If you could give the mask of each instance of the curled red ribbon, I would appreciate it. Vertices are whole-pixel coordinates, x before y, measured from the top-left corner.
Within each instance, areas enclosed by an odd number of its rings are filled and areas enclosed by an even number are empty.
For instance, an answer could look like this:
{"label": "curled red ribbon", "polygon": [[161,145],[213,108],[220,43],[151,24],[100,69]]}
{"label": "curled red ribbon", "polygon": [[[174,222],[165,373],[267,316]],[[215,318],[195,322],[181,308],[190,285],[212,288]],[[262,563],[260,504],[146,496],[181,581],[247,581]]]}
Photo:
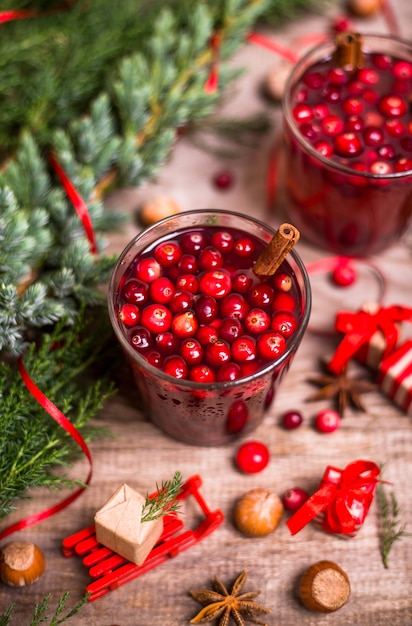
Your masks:
{"label": "curled red ribbon", "polygon": [[379,466],[372,462],[359,460],[349,464],[343,471],[329,465],[319,488],[286,523],[292,535],[298,532],[319,514],[323,512],[324,516],[322,525],[323,529],[331,533],[352,534],[365,517],[371,503],[380,472]]}
{"label": "curled red ribbon", "polygon": [[408,321],[412,322],[412,308],[396,305],[385,308],[380,308],[375,312],[369,312],[362,310],[355,312],[342,311],[337,314],[335,325],[336,330],[346,334],[328,365],[330,371],[336,374],[340,374],[351,357],[353,357],[359,349],[371,339],[375,332],[382,331],[386,341],[386,348],[383,356],[385,356],[393,350],[396,344],[398,336],[398,330],[396,324],[403,321]]}
{"label": "curled red ribbon", "polygon": [[92,459],[90,451],[86,443],[78,430],[58,408],[55,404],[50,401],[34,382],[29,375],[25,367],[22,357],[20,357],[18,364],[19,373],[26,387],[36,400],[59,425],[66,430],[80,447],[86,456],[90,465],[90,469],[84,486],[78,488],[69,496],[53,506],[40,512],[27,517],[3,529],[0,534],[0,540],[16,531],[23,529],[44,520],[59,512],[70,504],[82,494],[86,486],[91,483],[92,473]]}

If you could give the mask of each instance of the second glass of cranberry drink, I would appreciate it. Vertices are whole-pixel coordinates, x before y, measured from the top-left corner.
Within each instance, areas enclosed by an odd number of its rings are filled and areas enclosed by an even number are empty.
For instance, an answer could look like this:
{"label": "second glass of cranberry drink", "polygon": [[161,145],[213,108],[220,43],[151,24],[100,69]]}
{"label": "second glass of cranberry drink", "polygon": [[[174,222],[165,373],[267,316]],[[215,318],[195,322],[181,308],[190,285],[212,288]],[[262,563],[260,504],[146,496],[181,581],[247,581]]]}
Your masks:
{"label": "second glass of cranberry drink", "polygon": [[109,314],[115,333],[132,368],[143,406],[150,419],[166,433],[174,438],[189,444],[207,446],[224,444],[250,432],[260,424],[282,378],[288,368],[305,332],[310,314],[311,298],[309,279],[300,258],[293,249],[272,277],[258,277],[251,267],[275,233],[270,227],[254,219],[228,211],[203,210],[185,212],[162,221],[147,229],[132,240],[120,256],[113,273],[109,290]]}
{"label": "second glass of cranberry drink", "polygon": [[[398,242],[412,218],[412,103],[412,44],[389,36],[339,34],[340,42],[328,41],[309,52],[295,67],[289,79],[283,102],[286,149],[286,198],[289,217],[305,238],[320,247],[348,256],[365,256],[374,254]],[[347,63],[341,53],[346,46],[355,48],[355,59]]]}

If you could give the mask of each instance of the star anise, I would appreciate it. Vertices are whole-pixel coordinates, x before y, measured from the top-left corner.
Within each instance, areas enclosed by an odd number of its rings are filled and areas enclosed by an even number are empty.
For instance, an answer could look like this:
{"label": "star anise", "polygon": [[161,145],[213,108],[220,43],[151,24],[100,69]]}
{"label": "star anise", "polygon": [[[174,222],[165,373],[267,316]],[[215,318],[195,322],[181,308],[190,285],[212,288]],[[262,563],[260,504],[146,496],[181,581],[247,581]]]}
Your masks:
{"label": "star anise", "polygon": [[190,592],[193,598],[205,606],[190,622],[192,624],[203,624],[220,618],[219,626],[228,626],[231,616],[237,626],[246,626],[246,621],[263,626],[269,626],[265,623],[253,618],[271,612],[271,610],[263,607],[254,602],[254,598],[259,595],[260,591],[253,591],[244,593],[239,595],[246,581],[247,572],[243,571],[237,578],[233,585],[230,595],[224,584],[218,577],[214,577],[213,586],[214,590],[202,590]]}
{"label": "star anise", "polygon": [[369,381],[355,377],[349,377],[347,374],[347,365],[341,374],[335,375],[328,370],[327,365],[323,364],[324,369],[326,373],[324,375],[307,379],[308,382],[317,386],[321,389],[311,396],[307,398],[307,401],[313,401],[323,399],[335,399],[339,414],[343,417],[346,409],[350,406],[365,413],[366,409],[360,397],[361,394],[375,390],[377,385]]}

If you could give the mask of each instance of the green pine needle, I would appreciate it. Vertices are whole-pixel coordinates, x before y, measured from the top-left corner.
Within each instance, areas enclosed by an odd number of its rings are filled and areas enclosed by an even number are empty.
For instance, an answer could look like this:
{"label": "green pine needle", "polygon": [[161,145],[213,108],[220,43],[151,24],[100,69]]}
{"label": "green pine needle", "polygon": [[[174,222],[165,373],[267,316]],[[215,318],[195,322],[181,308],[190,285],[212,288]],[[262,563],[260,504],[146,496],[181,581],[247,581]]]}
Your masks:
{"label": "green pine needle", "polygon": [[141,520],[142,522],[154,520],[167,513],[178,510],[180,507],[180,503],[176,500],[182,488],[182,476],[180,472],[176,471],[172,480],[163,482],[160,488],[156,485],[157,494],[151,498],[147,494],[145,504],[143,508]]}
{"label": "green pine needle", "polygon": [[[46,613],[50,610],[49,603],[52,594],[47,594],[40,604],[36,604],[33,611],[33,616],[32,620],[28,626],[38,626],[47,622],[50,626],[56,626],[65,622],[77,614],[80,609],[87,601],[90,595],[91,594],[86,594],[69,612],[64,615],[63,614],[66,609],[66,603],[70,595],[67,591],[59,598],[57,606],[53,615],[49,615]],[[15,604],[11,604],[7,610],[3,615],[0,615],[0,626],[7,626],[12,620]]]}
{"label": "green pine needle", "polygon": [[411,536],[411,533],[405,532],[406,524],[402,524],[399,519],[399,506],[395,494],[392,492],[388,495],[385,491],[383,483],[378,483],[376,491],[378,507],[381,515],[381,526],[380,549],[383,564],[385,568],[389,567],[388,562],[389,554],[395,542],[405,536]]}

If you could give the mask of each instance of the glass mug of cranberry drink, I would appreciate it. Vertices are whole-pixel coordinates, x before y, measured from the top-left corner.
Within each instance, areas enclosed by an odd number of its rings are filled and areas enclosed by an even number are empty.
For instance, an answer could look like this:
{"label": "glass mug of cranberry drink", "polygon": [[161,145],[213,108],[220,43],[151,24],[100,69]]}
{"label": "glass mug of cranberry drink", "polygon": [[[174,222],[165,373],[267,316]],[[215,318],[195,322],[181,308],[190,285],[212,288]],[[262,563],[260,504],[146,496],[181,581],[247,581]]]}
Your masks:
{"label": "glass mug of cranberry drink", "polygon": [[374,254],[397,242],[407,228],[412,216],[412,102],[412,44],[390,37],[341,33],[336,40],[327,42],[315,48],[299,61],[290,75],[283,99],[285,127],[285,181],[288,216],[307,240],[320,247],[346,256],[366,256]]}
{"label": "glass mug of cranberry drink", "polygon": [[311,302],[310,284],[301,258],[292,250],[272,277],[259,278],[252,270],[252,265],[275,233],[270,227],[254,219],[228,211],[201,210],[184,212],[156,223],[135,237],[121,254],[112,274],[109,290],[109,314],[116,336],[132,368],[145,411],[153,422],[171,437],[189,444],[207,446],[225,444],[255,429],[261,421],[300,343],[308,324]]}

